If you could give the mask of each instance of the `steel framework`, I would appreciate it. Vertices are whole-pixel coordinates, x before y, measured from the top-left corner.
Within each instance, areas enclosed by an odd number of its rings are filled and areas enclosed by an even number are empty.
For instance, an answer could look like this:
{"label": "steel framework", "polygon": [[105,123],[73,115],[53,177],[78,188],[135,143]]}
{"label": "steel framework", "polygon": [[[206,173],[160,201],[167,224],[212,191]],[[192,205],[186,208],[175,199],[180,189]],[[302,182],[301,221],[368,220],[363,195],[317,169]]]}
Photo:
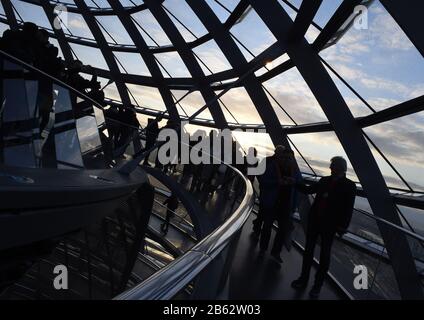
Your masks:
{"label": "steel framework", "polygon": [[[176,17],[169,13],[163,0],[130,1],[133,5],[124,7],[119,0],[104,0],[102,8],[94,1],[75,0],[73,4],[64,3],[70,12],[82,15],[94,39],[75,36],[64,30],[52,26],[56,16],[54,8],[61,1],[20,0],[38,6],[43,9],[52,27],[46,29],[52,37],[57,39],[65,59],[69,61],[76,58],[70,44],[76,44],[99,48],[107,64],[108,70],[96,69],[98,75],[115,82],[120,96],[120,101],[109,101],[111,105],[132,106],[139,113],[151,116],[161,115],[180,121],[191,117],[187,114],[180,114],[172,90],[199,91],[205,101],[212,117],[213,121],[196,117],[191,119],[191,123],[208,127],[227,128],[253,131],[266,128],[274,144],[290,145],[288,135],[334,131],[350,160],[361,184],[361,195],[367,198],[375,215],[398,225],[403,225],[396,206],[403,205],[423,209],[423,198],[391,194],[384,178],[367,142],[371,143],[395,171],[407,187],[404,192],[416,192],[365,133],[364,128],[423,111],[424,102],[421,96],[380,111],[375,111],[319,54],[351,15],[355,6],[361,4],[361,0],[344,0],[323,28],[316,25],[313,20],[323,1],[303,1],[298,9],[288,1],[282,1],[298,12],[293,22],[277,0],[241,0],[232,11],[220,4],[230,14],[223,23],[204,0],[185,0],[208,32],[190,42],[186,41],[174,22]],[[262,84],[268,80],[289,70],[295,66],[307,84],[327,117],[328,121],[319,123],[297,124],[283,108],[279,105],[293,121],[294,125],[282,126],[272,104],[272,96]],[[394,232],[381,223],[379,227],[403,298],[424,298],[422,289],[408,242],[404,234]],[[238,39],[231,32],[231,28],[243,18],[248,9],[256,12],[277,40],[276,42],[256,56],[249,52],[253,58],[249,61],[245,58]],[[410,0],[407,7],[398,1],[381,0],[382,5],[395,20],[419,52],[424,54],[424,36],[420,28],[420,14],[424,9],[424,3],[419,0]],[[234,123],[228,121],[225,116],[222,107],[228,108],[220,102],[216,92],[233,86],[245,88],[263,123],[255,125],[239,123],[233,115]],[[213,39],[230,64],[232,69],[206,75],[201,66],[202,62],[193,49]],[[159,23],[172,45],[149,46],[141,33],[133,15],[147,9]],[[133,105],[131,101],[132,94],[126,84],[133,84],[157,88],[166,106],[166,115],[161,111]],[[163,67],[156,58],[155,53],[178,52],[191,76],[187,78],[165,77],[161,71]],[[102,24],[97,20],[101,16],[117,16],[134,44],[109,43],[102,31]],[[331,71],[340,80],[371,110],[372,114],[362,117],[354,117],[327,70]],[[119,68],[120,62],[114,52],[131,52],[139,54],[146,64],[150,77],[121,72]],[[24,22],[11,1],[1,0],[5,15],[0,17],[0,22],[6,23],[13,29],[18,29]],[[258,76],[254,73],[264,67],[264,61],[271,61],[284,54],[288,54],[288,60]],[[311,43],[306,42],[305,35],[311,24],[319,30],[319,36]]]}

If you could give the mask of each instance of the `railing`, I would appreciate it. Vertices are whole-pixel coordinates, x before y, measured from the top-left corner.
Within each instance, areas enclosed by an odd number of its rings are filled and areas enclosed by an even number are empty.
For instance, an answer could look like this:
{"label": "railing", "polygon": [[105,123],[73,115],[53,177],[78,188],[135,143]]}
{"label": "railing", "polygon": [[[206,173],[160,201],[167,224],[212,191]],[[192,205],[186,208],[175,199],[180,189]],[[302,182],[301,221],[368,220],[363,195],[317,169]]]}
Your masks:
{"label": "railing", "polygon": [[[382,238],[379,231],[381,225],[392,229],[394,237],[401,234],[407,238],[418,272],[421,276],[424,290],[424,237],[415,232],[374,215],[364,210],[355,208],[353,214],[352,219],[347,233],[340,237],[335,238],[332,251],[332,261],[330,267],[330,277],[351,299],[400,299],[401,297],[393,269]],[[306,241],[304,232],[306,227],[305,223],[310,206],[304,203],[299,205],[299,212],[294,216],[295,228],[292,235],[292,239],[297,246],[303,250]],[[354,279],[361,273],[368,283],[361,282],[364,287],[355,286]],[[356,202],[367,201],[358,194]],[[317,262],[320,256],[315,256]],[[356,266],[356,274],[354,272]]]}
{"label": "railing", "polygon": [[[116,297],[117,300],[171,299],[176,297],[178,293],[183,290],[195,280],[197,285],[191,298],[210,298],[214,299],[223,294],[229,269],[231,257],[231,251],[237,243],[238,236],[252,209],[254,200],[252,187],[249,181],[235,168],[228,166],[227,168],[235,173],[235,180],[245,185],[240,189],[244,191],[240,196],[239,204],[229,217],[225,217],[223,223],[198,243],[180,257],[153,275],[142,283]],[[209,282],[209,289],[205,290],[205,286],[201,284],[206,274],[218,268],[219,278]],[[223,262],[223,265],[216,266],[217,262]],[[211,284],[216,282],[217,286]],[[228,201],[226,204],[233,201]]]}

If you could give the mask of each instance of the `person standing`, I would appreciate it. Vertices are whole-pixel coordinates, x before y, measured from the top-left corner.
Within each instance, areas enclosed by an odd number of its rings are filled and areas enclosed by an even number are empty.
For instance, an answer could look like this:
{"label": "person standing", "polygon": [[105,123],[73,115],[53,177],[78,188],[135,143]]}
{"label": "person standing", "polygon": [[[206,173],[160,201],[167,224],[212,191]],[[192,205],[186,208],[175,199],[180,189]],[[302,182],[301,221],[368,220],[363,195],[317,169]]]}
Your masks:
{"label": "person standing", "polygon": [[279,158],[285,150],[285,146],[277,145],[274,152],[274,155],[265,158],[261,161],[265,161],[265,171],[262,175],[258,175],[257,177],[259,184],[259,208],[257,216],[253,221],[253,236],[257,239],[259,239],[262,233],[264,224],[265,216],[268,215],[273,215],[278,197],[278,190],[280,178],[280,167],[278,164]]}
{"label": "person standing", "polygon": [[356,192],[356,186],[354,182],[346,178],[347,164],[346,160],[342,157],[332,157],[330,167],[332,175],[321,178],[318,183],[308,186],[300,184],[295,185],[301,192],[308,194],[316,194],[316,196],[309,213],[306,236],[306,243],[303,258],[302,271],[300,277],[296,280],[292,282],[292,287],[298,289],[304,289],[307,285],[314,256],[314,250],[319,236],[321,240],[320,260],[313,287],[310,292],[310,296],[314,298],[318,297],[326,275],[330,265],[331,253],[331,249],[335,234],[343,235],[349,226],[353,210]]}
{"label": "person standing", "polygon": [[[294,170],[288,166],[288,159],[290,159],[292,152],[284,147],[285,146],[276,146],[274,155],[265,159],[266,163],[266,168],[264,174],[258,177],[260,188],[260,193],[259,197],[260,207],[257,219],[253,223],[254,234],[260,237],[260,254],[262,255],[267,250],[272,230],[272,226],[275,219],[277,219],[279,224],[280,229],[275,239],[271,253],[276,260],[281,263],[280,253],[283,241],[283,231],[284,217],[287,210],[287,217],[290,205],[291,194],[282,198],[282,192],[286,193],[294,182],[292,175]],[[279,211],[284,210],[284,214]]]}
{"label": "person standing", "polygon": [[[145,127],[146,133],[146,141],[145,150],[148,150],[153,147],[156,142],[157,139],[159,134],[160,129],[159,131],[158,121],[160,121],[161,120],[149,118],[148,121],[146,128]],[[147,154],[143,162],[143,165],[150,166],[149,159],[150,154]],[[156,163],[156,157],[155,159],[154,163],[155,161]]]}
{"label": "person standing", "polygon": [[280,170],[282,179],[282,183],[280,183],[279,192],[279,198],[276,205],[275,216],[271,223],[271,227],[274,220],[276,220],[278,224],[278,228],[275,237],[271,251],[271,254],[277,262],[281,263],[283,262],[280,255],[284,242],[290,232],[291,222],[291,215],[293,208],[292,204],[293,196],[293,188],[295,181],[295,162],[293,150],[286,149],[283,153]]}
{"label": "person standing", "polygon": [[161,229],[165,236],[167,234],[171,218],[175,217],[175,210],[178,208],[179,204],[178,198],[173,194],[171,194],[170,197],[165,200],[163,204],[167,206],[167,209],[165,221],[161,226]]}

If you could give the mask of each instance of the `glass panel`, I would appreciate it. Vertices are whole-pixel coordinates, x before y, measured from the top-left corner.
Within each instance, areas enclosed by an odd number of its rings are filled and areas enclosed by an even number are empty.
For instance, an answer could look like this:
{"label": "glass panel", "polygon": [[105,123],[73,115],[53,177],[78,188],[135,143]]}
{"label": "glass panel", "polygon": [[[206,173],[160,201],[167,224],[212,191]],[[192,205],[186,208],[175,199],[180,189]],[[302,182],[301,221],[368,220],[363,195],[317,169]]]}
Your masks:
{"label": "glass panel", "polygon": [[118,65],[122,73],[126,73],[145,76],[151,76],[150,72],[140,54],[136,53],[118,52],[114,52],[116,59],[120,59]]}
{"label": "glass panel", "polygon": [[318,175],[330,175],[330,171],[329,167],[331,158],[335,156],[342,156],[347,160],[348,166],[347,177],[357,182],[358,180],[350,162],[345,153],[337,137],[334,132],[322,132],[320,133],[296,134],[290,135],[290,138],[307,160],[308,162],[313,168]]}
{"label": "glass panel", "polygon": [[83,164],[80,145],[76,128],[76,124],[72,114],[67,113],[72,110],[72,106],[69,91],[54,84],[54,90],[57,96],[55,101],[54,108],[56,114],[55,133],[56,158],[58,162],[58,168],[63,168],[67,169],[76,168],[82,168]]}
{"label": "glass panel", "polygon": [[297,15],[297,11],[295,11],[293,7],[299,9],[302,0],[278,0],[278,1],[293,21],[294,21]]}
{"label": "glass panel", "polygon": [[342,2],[342,0],[334,0],[332,1],[322,1],[322,3],[314,18],[314,22],[318,24],[319,26],[324,27],[336,11]]}
{"label": "glass panel", "polygon": [[160,25],[150,11],[146,9],[139,12],[131,16],[134,18],[134,19],[138,28],[147,44],[150,46],[159,46],[172,45],[169,39],[165,33]]}
{"label": "glass panel", "polygon": [[78,37],[80,37],[94,40],[94,38],[89,28],[82,15],[76,13],[68,12],[67,14],[67,18],[68,20],[63,29],[64,32],[71,35]]}
{"label": "glass panel", "polygon": [[80,143],[81,152],[84,154],[97,149],[101,148],[101,143],[97,126],[96,118],[92,116],[85,116],[85,117],[77,119],[76,125],[79,139]]}
{"label": "glass panel", "polygon": [[51,29],[51,26],[48,19],[43,10],[40,6],[27,3],[22,1],[12,0],[12,4],[16,10],[25,22],[34,22],[37,26],[46,28]]}
{"label": "glass panel", "polygon": [[231,69],[231,66],[222,52],[213,39],[193,49],[197,59],[205,74],[210,75],[208,74],[220,72],[226,70]]}
{"label": "glass panel", "polygon": [[424,112],[414,114],[366,128],[364,130],[385,155],[410,184],[412,188],[418,191],[424,191],[424,177],[422,174],[422,165],[424,162],[423,152],[424,144]]}
{"label": "glass panel", "polygon": [[10,29],[9,26],[9,25],[2,23],[0,23],[0,34],[3,34],[4,31]]}
{"label": "glass panel", "polygon": [[[409,224],[413,228],[413,232],[418,234],[424,237],[424,210],[402,206],[398,206],[398,207]],[[410,229],[408,225],[404,224],[405,229]],[[423,257],[421,250],[423,249],[420,249],[420,254],[424,261],[424,255]]]}
{"label": "glass panel", "polygon": [[419,96],[424,93],[424,64],[420,53],[416,49],[391,16],[390,16],[378,0],[368,9],[368,29],[361,29],[351,28],[340,40],[337,44],[321,52],[321,56],[357,90],[369,103],[372,107],[378,111]]}
{"label": "glass panel", "polygon": [[[115,83],[114,82],[110,82],[110,80],[108,79],[98,77],[98,81],[102,82],[101,83],[101,87],[104,88],[103,90],[105,94],[105,98],[107,99],[111,99],[115,101],[121,102],[121,99],[117,88]],[[87,75],[87,78],[90,79],[92,77]]]}
{"label": "glass panel", "polygon": [[196,15],[185,1],[173,0],[166,0],[163,4],[165,10],[177,28],[184,38],[186,42],[190,42],[206,34],[207,31]]}
{"label": "glass panel", "polygon": [[[187,115],[189,116],[196,112],[199,109],[205,105],[205,101],[203,97],[199,91],[194,91],[187,95],[187,91],[177,90],[173,90],[172,93],[174,96],[174,102],[180,101],[177,106],[181,115]],[[212,120],[212,116],[210,113],[209,109],[206,109],[195,118],[201,118],[205,119]]]}
{"label": "glass panel", "polygon": [[[26,86],[25,80],[21,79],[10,79],[4,78],[2,85],[3,96],[2,107],[2,124],[3,130],[2,134],[3,144],[3,160],[6,165],[25,167],[36,167],[35,152],[33,142],[33,132],[35,119],[32,114],[34,111],[34,94],[30,92],[31,101],[28,103],[27,90],[31,90],[31,82]],[[3,67],[5,72],[10,71],[19,71],[23,72],[23,68],[4,60]]]}
{"label": "glass panel", "polygon": [[[275,38],[255,11],[252,8],[242,21],[231,28],[231,34],[236,38],[254,54],[255,56],[259,54],[275,42],[276,40]],[[236,41],[237,44],[240,48],[248,61],[249,61],[253,58],[248,54],[247,55],[244,48]]]}
{"label": "glass panel", "polygon": [[116,43],[124,45],[134,45],[133,41],[122,24],[118,17],[112,16],[97,16],[96,19],[99,26],[104,36],[108,42],[112,43]]}
{"label": "glass panel", "polygon": [[206,0],[207,3],[215,13],[222,23],[223,22],[224,22],[229,18],[230,14],[235,8],[240,1],[241,0],[219,0],[219,2],[214,0]]}
{"label": "glass panel", "polygon": [[[265,87],[298,124],[305,124],[326,121],[327,119],[320,106],[313,94],[297,69],[294,67],[289,70],[263,83]],[[279,119],[283,123],[287,123],[285,117]],[[277,114],[281,117],[281,113]]]}
{"label": "glass panel", "polygon": [[100,69],[109,70],[106,62],[104,58],[100,49],[90,47],[71,43],[69,44],[77,57],[77,59],[81,61],[84,65],[90,65],[94,67],[96,67]]}
{"label": "glass panel", "polygon": [[[339,79],[333,71],[326,66],[327,71],[336,85],[339,91],[342,95],[351,112],[355,117],[359,117],[368,115],[374,112],[357,96]],[[350,85],[350,80],[356,76],[355,72],[350,69],[346,69],[341,66],[338,71],[338,74]]]}
{"label": "glass panel", "polygon": [[146,108],[163,111],[167,109],[163,101],[161,94],[157,88],[137,85],[131,84],[127,84],[128,89],[130,90],[141,106]]}
{"label": "glass panel", "polygon": [[[233,88],[223,95],[220,99],[237,120],[240,123],[261,124],[262,121],[257,111],[255,106],[249,96],[247,92],[244,88]],[[227,117],[227,121],[234,122],[233,117]],[[223,111],[225,109],[222,105]],[[219,92],[216,93],[219,94]]]}
{"label": "glass panel", "polygon": [[176,52],[169,52],[165,53],[155,54],[155,58],[158,60],[160,68],[164,77],[166,78],[181,77],[189,77],[191,76],[179,54]]}

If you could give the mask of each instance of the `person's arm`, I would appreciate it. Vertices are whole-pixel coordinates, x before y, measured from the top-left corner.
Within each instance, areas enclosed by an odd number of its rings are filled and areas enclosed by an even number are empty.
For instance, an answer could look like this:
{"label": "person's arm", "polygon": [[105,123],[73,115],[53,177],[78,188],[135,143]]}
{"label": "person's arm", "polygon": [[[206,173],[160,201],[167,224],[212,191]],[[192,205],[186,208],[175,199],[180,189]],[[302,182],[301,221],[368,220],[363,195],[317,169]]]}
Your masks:
{"label": "person's arm", "polygon": [[347,230],[351,221],[354,207],[354,204],[356,196],[356,185],[352,182],[347,192],[345,199],[345,209],[341,218],[340,224],[338,227],[338,233],[341,234],[345,234]]}
{"label": "person's arm", "polygon": [[307,185],[302,182],[298,183],[296,183],[296,188],[303,193],[308,194],[313,194],[317,193],[321,186],[323,182],[323,178],[321,178],[318,182],[311,185]]}

